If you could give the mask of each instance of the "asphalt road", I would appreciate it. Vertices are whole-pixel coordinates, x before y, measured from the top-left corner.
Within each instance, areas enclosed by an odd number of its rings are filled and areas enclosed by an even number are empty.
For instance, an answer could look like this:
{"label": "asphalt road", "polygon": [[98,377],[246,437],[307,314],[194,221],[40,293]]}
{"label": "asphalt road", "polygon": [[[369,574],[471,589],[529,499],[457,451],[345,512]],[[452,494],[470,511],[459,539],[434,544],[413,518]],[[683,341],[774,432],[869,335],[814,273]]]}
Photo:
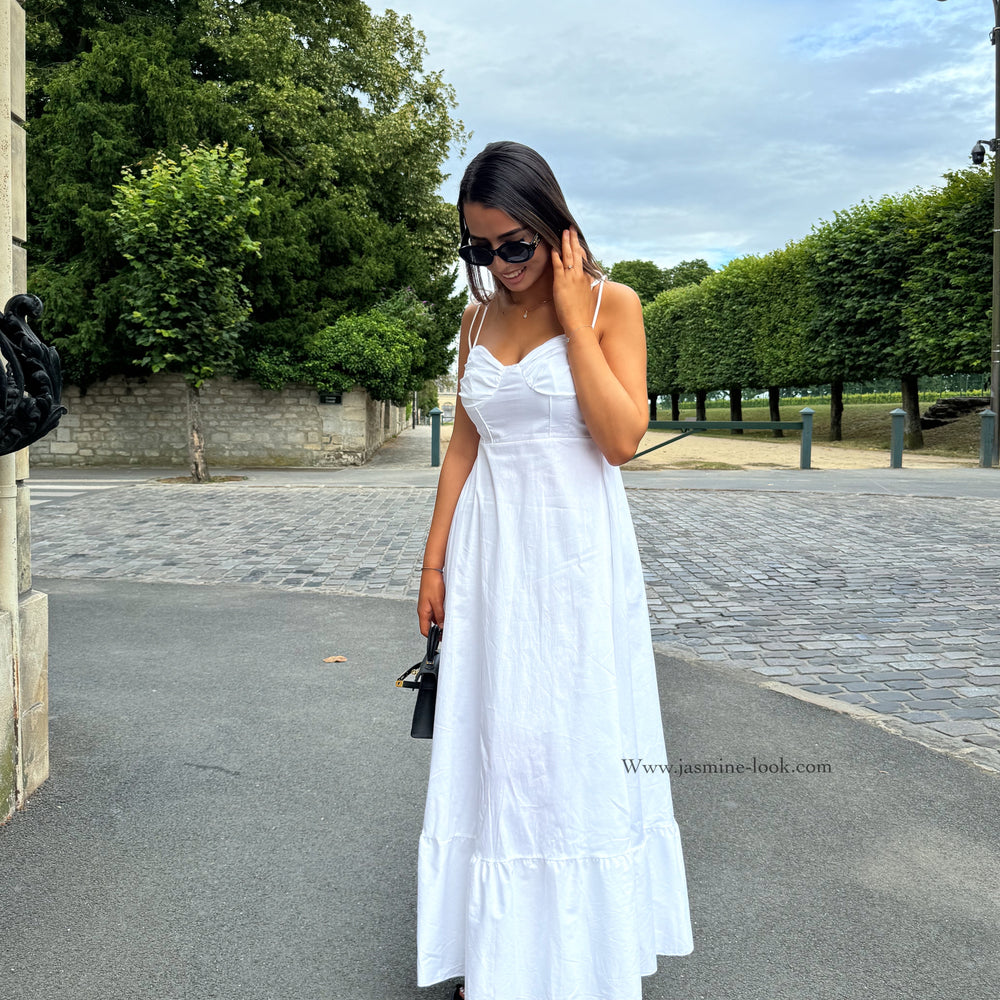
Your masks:
{"label": "asphalt road", "polygon": [[[415,863],[430,747],[407,737],[411,697],[392,682],[421,652],[412,601],[240,586],[143,583],[125,580],[38,579],[51,601],[51,777],[0,835],[0,996],[14,1000],[326,1000],[396,1000],[451,996],[446,986],[415,989]],[[761,678],[725,664],[660,658],[660,692],[678,816],[684,838],[695,931],[695,953],[684,959],[661,959],[659,974],[644,981],[644,999],[948,1000],[999,996],[1000,777],[870,724],[760,687]],[[694,773],[707,764],[745,768],[742,774]]]}

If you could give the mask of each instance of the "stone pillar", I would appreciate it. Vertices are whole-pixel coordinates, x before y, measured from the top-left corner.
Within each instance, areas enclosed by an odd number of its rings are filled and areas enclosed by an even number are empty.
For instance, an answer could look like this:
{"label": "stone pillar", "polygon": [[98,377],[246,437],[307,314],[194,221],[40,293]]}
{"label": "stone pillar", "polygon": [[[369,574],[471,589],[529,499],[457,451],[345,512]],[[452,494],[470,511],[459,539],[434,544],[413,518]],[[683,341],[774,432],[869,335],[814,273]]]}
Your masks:
{"label": "stone pillar", "polygon": [[[0,823],[6,820],[48,776],[47,597],[31,588],[28,457],[26,449],[15,456],[0,456]],[[25,75],[25,18],[21,0],[0,0],[0,306],[16,293],[26,291],[26,238]]]}

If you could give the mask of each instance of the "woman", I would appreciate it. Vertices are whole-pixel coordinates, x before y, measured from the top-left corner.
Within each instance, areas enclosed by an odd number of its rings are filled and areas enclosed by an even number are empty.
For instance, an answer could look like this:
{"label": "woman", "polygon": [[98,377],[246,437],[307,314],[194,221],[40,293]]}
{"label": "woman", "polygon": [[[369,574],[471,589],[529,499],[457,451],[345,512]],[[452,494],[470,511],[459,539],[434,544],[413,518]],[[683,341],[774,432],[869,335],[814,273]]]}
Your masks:
{"label": "woman", "polygon": [[467,1000],[640,1000],[642,976],[656,972],[656,954],[687,955],[692,945],[681,845],[672,810],[642,572],[618,466],[632,457],[647,425],[645,341],[639,299],[629,288],[604,280],[545,160],[524,145],[492,142],[468,165],[458,201],[463,257],[474,299],[461,321],[458,402],[425,551],[418,604],[421,631],[442,624],[441,664],[428,794],[418,861],[418,985],[463,975]]}

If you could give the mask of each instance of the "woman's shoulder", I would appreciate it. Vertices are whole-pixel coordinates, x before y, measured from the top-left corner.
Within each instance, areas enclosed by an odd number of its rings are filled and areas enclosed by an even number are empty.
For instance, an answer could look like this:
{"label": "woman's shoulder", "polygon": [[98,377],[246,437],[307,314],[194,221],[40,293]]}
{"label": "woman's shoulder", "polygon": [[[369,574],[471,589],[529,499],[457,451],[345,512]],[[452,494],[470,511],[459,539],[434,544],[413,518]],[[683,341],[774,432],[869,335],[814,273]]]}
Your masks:
{"label": "woman's shoulder", "polygon": [[596,329],[600,343],[605,351],[613,346],[629,350],[644,350],[645,336],[641,301],[635,291],[629,286],[616,282],[605,280],[602,285],[600,301],[597,314]]}
{"label": "woman's shoulder", "polygon": [[476,314],[482,306],[477,300],[473,299],[464,309],[460,323],[460,334],[467,333]]}
{"label": "woman's shoulder", "polygon": [[492,299],[492,295],[484,304],[473,298],[464,309],[460,323],[459,338],[459,351],[460,369],[464,366],[463,362],[470,348],[470,343],[472,339],[472,326],[477,322],[476,318],[478,314],[487,309]]}
{"label": "woman's shoulder", "polygon": [[464,310],[461,322],[461,328],[466,329],[476,315],[482,310],[488,308],[494,296],[490,296],[485,302],[481,302],[473,297]]}
{"label": "woman's shoulder", "polygon": [[600,290],[601,296],[599,304],[597,325],[603,332],[609,329],[620,330],[633,326],[642,327],[642,304],[636,292],[629,286],[605,279]]}
{"label": "woman's shoulder", "polygon": [[603,283],[603,293],[602,302],[607,303],[613,307],[619,307],[625,309],[639,307],[641,310],[641,302],[637,294],[630,286],[604,278]]}

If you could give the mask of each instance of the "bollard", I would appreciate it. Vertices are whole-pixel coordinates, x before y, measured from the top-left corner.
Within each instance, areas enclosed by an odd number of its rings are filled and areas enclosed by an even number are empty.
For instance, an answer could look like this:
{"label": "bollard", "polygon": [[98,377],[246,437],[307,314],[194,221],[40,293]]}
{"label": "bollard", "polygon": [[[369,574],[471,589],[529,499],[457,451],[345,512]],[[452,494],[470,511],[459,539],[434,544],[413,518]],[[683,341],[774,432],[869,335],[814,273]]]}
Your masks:
{"label": "bollard", "polygon": [[904,445],[904,433],[906,412],[901,408],[897,408],[890,412],[892,420],[890,454],[890,467],[896,469],[901,468]]}
{"label": "bollard", "polygon": [[981,468],[992,468],[993,448],[995,422],[997,418],[995,412],[987,408],[981,412],[981,425],[980,458],[979,464]]}
{"label": "bollard", "polygon": [[431,426],[431,467],[437,467],[440,465],[440,443],[441,421],[442,410],[436,406],[430,410]]}
{"label": "bollard", "polygon": [[811,468],[811,447],[813,428],[814,409],[807,407],[800,411],[803,426],[800,447],[800,469],[807,470]]}

